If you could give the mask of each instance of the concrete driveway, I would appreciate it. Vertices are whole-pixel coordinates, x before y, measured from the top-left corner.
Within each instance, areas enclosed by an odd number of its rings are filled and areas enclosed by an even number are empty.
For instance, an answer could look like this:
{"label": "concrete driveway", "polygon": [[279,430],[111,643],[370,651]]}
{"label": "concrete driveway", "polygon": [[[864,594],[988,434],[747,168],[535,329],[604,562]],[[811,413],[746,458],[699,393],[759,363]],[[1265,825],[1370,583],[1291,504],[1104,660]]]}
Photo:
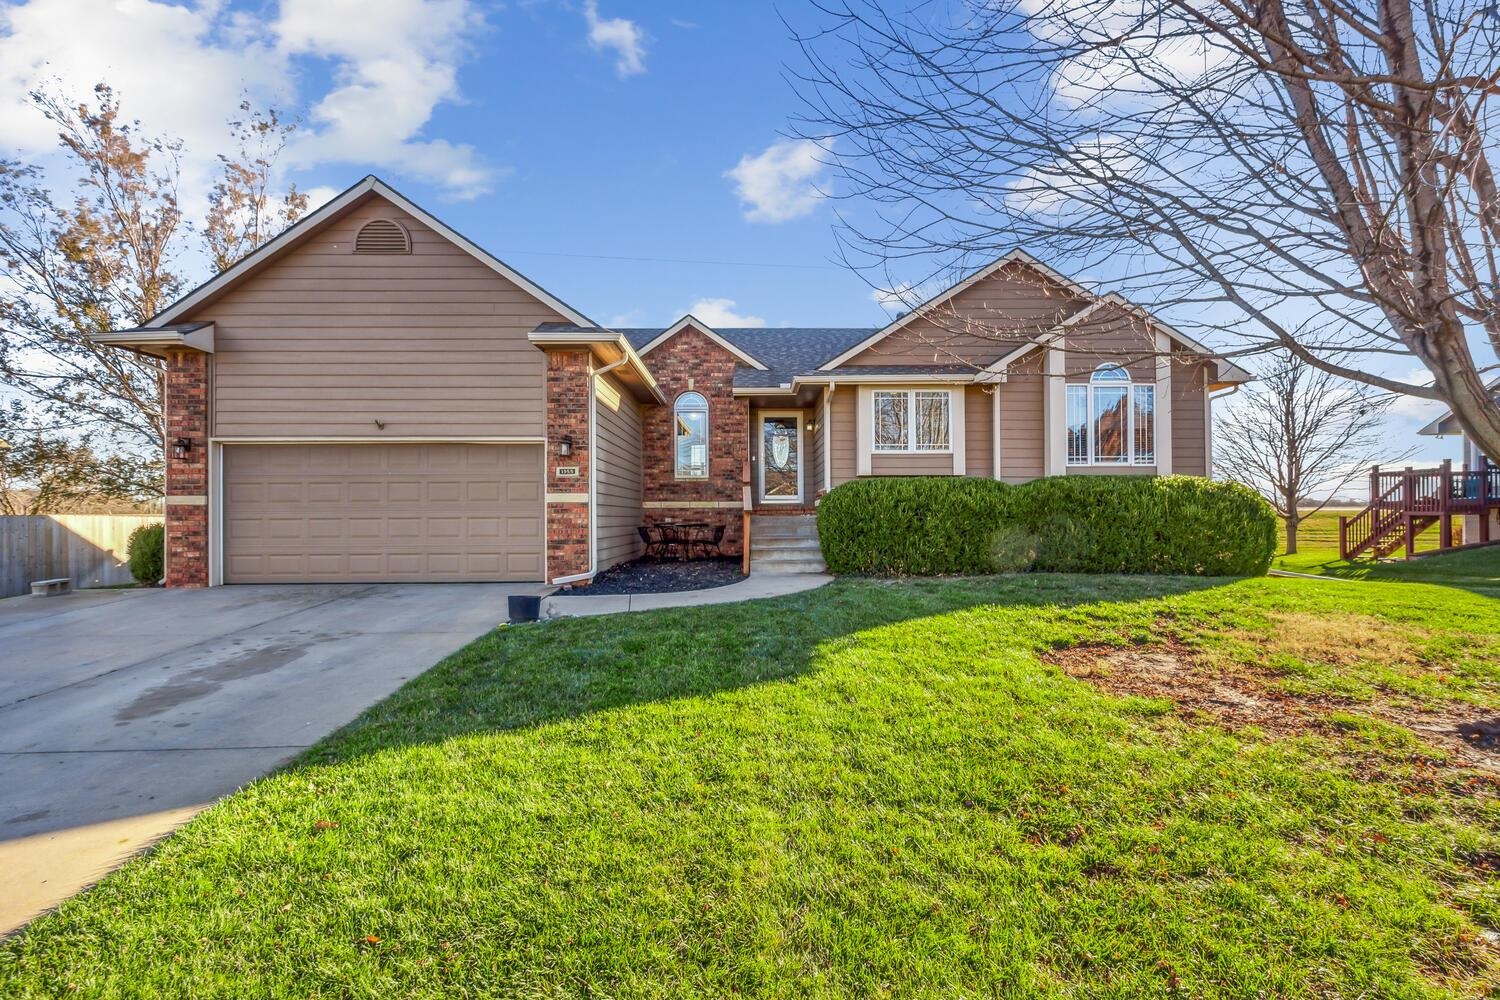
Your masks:
{"label": "concrete driveway", "polygon": [[0,601],[0,935],[60,902],[218,798],[283,763],[473,638],[505,620],[508,594],[537,592],[537,585],[455,584],[442,585],[240,586],[191,591],[142,590],[88,591],[49,599],[22,597]]}

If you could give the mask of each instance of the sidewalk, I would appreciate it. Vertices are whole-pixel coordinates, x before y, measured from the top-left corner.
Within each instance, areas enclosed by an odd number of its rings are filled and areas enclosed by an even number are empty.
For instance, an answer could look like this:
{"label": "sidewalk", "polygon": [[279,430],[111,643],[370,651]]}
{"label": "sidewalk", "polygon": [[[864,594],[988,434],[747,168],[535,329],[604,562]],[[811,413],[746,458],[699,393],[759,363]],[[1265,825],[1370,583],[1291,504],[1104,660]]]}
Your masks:
{"label": "sidewalk", "polygon": [[703,590],[647,594],[590,596],[585,588],[578,596],[551,596],[542,601],[542,618],[587,616],[678,607],[710,605],[781,596],[815,589],[832,581],[833,576],[820,574],[761,574],[753,575],[740,582],[721,587]]}

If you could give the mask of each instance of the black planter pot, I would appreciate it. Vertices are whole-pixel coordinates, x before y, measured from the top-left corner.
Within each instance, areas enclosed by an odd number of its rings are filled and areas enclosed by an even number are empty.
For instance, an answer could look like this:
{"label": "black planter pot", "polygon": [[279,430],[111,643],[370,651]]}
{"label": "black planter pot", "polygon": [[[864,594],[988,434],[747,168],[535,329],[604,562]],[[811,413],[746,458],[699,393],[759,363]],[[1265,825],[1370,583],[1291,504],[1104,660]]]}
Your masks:
{"label": "black planter pot", "polygon": [[509,619],[511,623],[535,622],[540,618],[540,606],[542,597],[534,595],[513,595],[508,597],[508,603]]}

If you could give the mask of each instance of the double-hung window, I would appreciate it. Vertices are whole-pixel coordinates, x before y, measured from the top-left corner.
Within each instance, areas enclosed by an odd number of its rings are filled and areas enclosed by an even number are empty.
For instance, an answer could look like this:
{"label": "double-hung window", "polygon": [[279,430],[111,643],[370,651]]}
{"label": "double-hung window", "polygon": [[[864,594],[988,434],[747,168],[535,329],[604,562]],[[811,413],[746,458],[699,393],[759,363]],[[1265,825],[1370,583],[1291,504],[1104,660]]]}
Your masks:
{"label": "double-hung window", "polygon": [[1155,465],[1155,384],[1135,383],[1123,366],[1105,364],[1094,372],[1088,383],[1075,383],[1066,385],[1066,456],[1068,465]]}
{"label": "double-hung window", "polygon": [[877,452],[920,453],[951,452],[952,392],[948,390],[877,390],[872,393],[873,413],[873,450]]}

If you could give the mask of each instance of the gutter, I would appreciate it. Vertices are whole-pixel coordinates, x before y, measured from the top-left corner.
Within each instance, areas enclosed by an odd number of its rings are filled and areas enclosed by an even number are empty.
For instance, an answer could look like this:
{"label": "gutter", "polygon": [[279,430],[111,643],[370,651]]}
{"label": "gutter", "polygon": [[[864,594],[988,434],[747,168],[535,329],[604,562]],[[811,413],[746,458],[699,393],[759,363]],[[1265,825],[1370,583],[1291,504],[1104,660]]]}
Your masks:
{"label": "gutter", "polygon": [[553,586],[561,586],[592,580],[597,574],[597,480],[598,464],[595,443],[599,438],[597,427],[596,400],[596,379],[632,361],[632,357],[627,354],[616,361],[592,371],[589,377],[589,433],[590,437],[589,514],[590,530],[589,567],[586,572],[558,578],[551,581]]}

